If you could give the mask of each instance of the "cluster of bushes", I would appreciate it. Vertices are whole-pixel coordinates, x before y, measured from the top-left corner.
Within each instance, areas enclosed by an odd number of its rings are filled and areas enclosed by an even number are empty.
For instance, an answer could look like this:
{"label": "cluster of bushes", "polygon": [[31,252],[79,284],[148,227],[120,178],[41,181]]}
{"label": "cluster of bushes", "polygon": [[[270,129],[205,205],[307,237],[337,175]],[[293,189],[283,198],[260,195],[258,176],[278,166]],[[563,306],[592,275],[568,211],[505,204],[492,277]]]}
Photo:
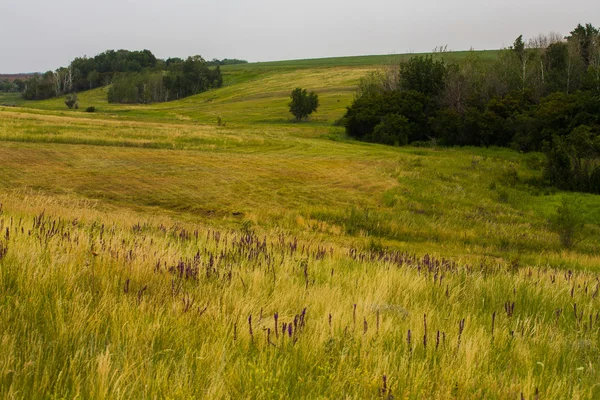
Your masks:
{"label": "cluster of bushes", "polygon": [[544,151],[547,155],[546,177],[557,186],[565,189],[600,193],[600,33],[590,24],[583,26],[579,25],[566,39],[556,35],[538,37],[525,45],[521,36],[493,62],[482,61],[473,53],[459,65],[446,64],[441,57],[416,56],[403,65],[370,74],[361,80],[354,102],[348,109],[343,120],[348,135],[366,141],[395,145],[427,141],[442,145],[503,146],[525,151]]}
{"label": "cluster of bushes", "polygon": [[124,103],[147,103],[173,100],[199,93],[208,89],[222,86],[222,78],[219,66],[224,65],[244,63],[244,60],[228,59],[207,62],[199,56],[191,57],[185,60],[178,58],[170,58],[166,60],[157,59],[149,50],[136,51],[120,50],[108,50],[92,58],[83,57],[74,59],[69,66],[35,75],[23,82],[18,91],[22,93],[23,97],[30,100],[41,100],[113,84],[109,92],[109,101]]}

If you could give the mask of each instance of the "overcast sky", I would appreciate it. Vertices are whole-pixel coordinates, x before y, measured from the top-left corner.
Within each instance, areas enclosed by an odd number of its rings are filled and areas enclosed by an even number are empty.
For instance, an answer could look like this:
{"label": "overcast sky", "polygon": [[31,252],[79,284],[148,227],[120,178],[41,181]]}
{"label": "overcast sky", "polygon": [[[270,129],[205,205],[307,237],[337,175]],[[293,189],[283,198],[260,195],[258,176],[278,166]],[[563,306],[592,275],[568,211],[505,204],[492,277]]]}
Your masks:
{"label": "overcast sky", "polygon": [[519,34],[529,37],[554,31],[565,35],[579,23],[591,22],[595,26],[600,25],[600,7],[597,0],[456,0],[452,1],[414,0],[218,0],[0,0],[0,73],[45,71],[69,64],[73,58],[84,55],[93,56],[107,49],[151,50],[158,58],[178,57],[199,54],[206,59],[239,58],[251,61],[262,61],[354,55],[383,54],[431,51],[434,47],[447,44],[449,49],[495,49],[510,45]]}

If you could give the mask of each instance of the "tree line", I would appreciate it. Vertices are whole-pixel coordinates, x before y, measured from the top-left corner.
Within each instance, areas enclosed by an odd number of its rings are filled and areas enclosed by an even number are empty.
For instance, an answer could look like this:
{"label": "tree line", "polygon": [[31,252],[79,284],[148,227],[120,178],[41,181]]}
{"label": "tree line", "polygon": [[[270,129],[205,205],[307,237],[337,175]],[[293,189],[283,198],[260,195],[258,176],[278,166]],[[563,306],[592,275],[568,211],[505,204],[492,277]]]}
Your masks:
{"label": "tree line", "polygon": [[17,93],[22,92],[23,88],[24,90],[25,85],[24,81],[18,78],[13,80],[5,79],[0,80],[0,92],[9,93]]}
{"label": "tree line", "polygon": [[166,63],[166,70],[160,71],[153,70],[120,74],[113,81],[108,91],[108,103],[145,103],[164,102],[179,99],[200,93],[212,88],[221,87],[223,82],[220,66],[211,69],[201,56],[188,57],[185,61],[176,60]]}
{"label": "tree line", "polygon": [[404,64],[390,66],[384,70],[372,72],[361,79],[354,101],[340,122],[345,126],[348,135],[362,140],[393,145],[403,145],[427,142],[448,146],[498,146],[509,147],[522,151],[543,151],[547,156],[545,178],[562,189],[600,193],[600,33],[593,25],[578,25],[566,38],[556,34],[542,35],[525,42],[520,35],[510,48],[502,50],[495,62],[482,61],[474,51],[460,64],[447,64],[441,56],[423,55],[414,57]]}
{"label": "tree line", "polygon": [[219,66],[246,62],[242,60],[230,59],[206,61],[200,56],[189,57],[185,60],[178,58],[170,58],[166,60],[157,59],[149,50],[136,51],[120,50],[108,50],[91,58],[85,57],[77,57],[66,67],[40,74],[36,74],[23,82],[22,86],[18,90],[26,100],[41,100],[96,88],[102,86],[112,85],[109,95],[109,101],[129,103],[146,103],[172,100],[198,93],[213,87],[222,86],[222,79]]}

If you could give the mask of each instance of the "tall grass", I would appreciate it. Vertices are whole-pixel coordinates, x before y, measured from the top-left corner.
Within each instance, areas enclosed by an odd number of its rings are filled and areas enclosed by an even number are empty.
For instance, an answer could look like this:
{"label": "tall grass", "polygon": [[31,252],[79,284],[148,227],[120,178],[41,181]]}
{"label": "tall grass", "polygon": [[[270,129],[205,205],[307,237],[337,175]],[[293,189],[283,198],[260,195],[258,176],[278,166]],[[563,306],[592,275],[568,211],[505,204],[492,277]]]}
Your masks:
{"label": "tall grass", "polygon": [[101,213],[82,203],[85,208],[65,210],[49,197],[29,196],[20,200],[4,197],[0,222],[2,247],[8,249],[0,258],[0,286],[3,297],[0,307],[0,396],[7,398],[192,398],[312,398],[317,397],[384,398],[535,398],[591,398],[598,395],[599,323],[598,274],[494,263],[471,265],[426,255],[317,245],[286,236],[257,235],[249,231],[222,231],[164,220],[152,221],[121,213]]}

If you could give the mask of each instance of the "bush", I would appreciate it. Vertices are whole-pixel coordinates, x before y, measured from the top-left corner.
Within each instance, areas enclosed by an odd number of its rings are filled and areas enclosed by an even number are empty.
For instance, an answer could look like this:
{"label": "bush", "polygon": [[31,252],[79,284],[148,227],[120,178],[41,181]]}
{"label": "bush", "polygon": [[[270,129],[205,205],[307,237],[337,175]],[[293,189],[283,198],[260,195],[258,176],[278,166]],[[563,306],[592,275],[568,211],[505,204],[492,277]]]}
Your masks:
{"label": "bush", "polygon": [[578,210],[577,204],[570,202],[566,197],[562,197],[561,204],[557,209],[556,214],[549,219],[550,227],[554,232],[558,234],[562,245],[566,248],[569,248],[579,241],[582,235],[584,225],[584,221],[582,216]]}
{"label": "bush", "polygon": [[74,109],[72,108],[78,109],[78,98],[76,93],[72,93],[74,94],[69,94],[66,96],[65,103],[69,109]]}
{"label": "bush", "polygon": [[600,161],[600,136],[594,134],[591,128],[584,124],[575,128],[565,137],[554,136],[551,143],[546,146],[547,165],[544,170],[544,176],[557,187],[566,190],[571,190],[595,193],[600,193],[598,173]]}
{"label": "bush", "polygon": [[362,140],[368,140],[375,141],[373,134],[376,126],[380,125],[384,119],[390,115],[397,115],[405,118],[408,138],[408,143],[418,140],[427,140],[429,131],[425,111],[428,101],[427,97],[420,93],[413,91],[400,92],[392,91],[364,96],[356,99],[348,109],[345,115],[346,121],[346,131],[349,136]]}
{"label": "bush", "polygon": [[410,126],[407,118],[398,114],[387,114],[379,124],[375,126],[373,133],[367,135],[365,139],[370,142],[387,144],[390,145],[404,145],[408,144],[410,130]]}
{"label": "bush", "polygon": [[94,106],[91,106],[87,107],[85,111],[89,113],[93,113],[96,112],[96,108]]}

